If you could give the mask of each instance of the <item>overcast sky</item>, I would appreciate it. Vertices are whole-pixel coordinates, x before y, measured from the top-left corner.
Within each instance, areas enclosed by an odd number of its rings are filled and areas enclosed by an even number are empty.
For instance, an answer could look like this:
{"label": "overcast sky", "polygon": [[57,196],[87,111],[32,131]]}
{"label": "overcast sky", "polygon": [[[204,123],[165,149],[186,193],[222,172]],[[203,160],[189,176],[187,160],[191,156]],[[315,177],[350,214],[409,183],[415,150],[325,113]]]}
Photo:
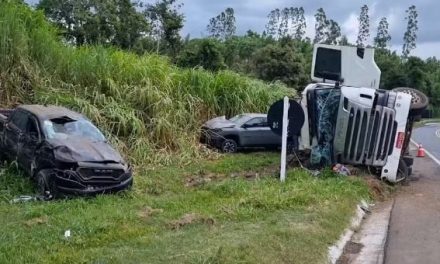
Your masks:
{"label": "overcast sky", "polygon": [[[185,26],[182,32],[184,36],[188,34],[193,38],[201,37],[206,35],[206,27],[210,18],[215,16],[228,7],[234,8],[237,22],[237,34],[243,34],[250,29],[261,33],[264,29],[268,13],[275,8],[294,7],[304,7],[306,13],[307,27],[307,35],[312,39],[314,35],[314,14],[318,8],[323,7],[328,18],[337,21],[342,29],[342,33],[346,35],[351,42],[355,42],[358,30],[358,24],[357,19],[362,5],[367,4],[370,9],[370,19],[371,31],[370,42],[372,42],[380,17],[387,17],[389,23],[392,40],[392,48],[400,51],[404,32],[406,28],[405,17],[405,11],[410,5],[415,4],[419,15],[419,26],[417,48],[412,54],[425,58],[432,56],[440,57],[440,13],[440,0],[399,0],[389,1],[369,0],[365,1],[347,0],[298,0],[294,1],[288,0],[178,0],[184,4],[182,10],[186,16]],[[144,0],[143,2],[151,3],[156,0]],[[38,0],[27,0],[34,3]]]}

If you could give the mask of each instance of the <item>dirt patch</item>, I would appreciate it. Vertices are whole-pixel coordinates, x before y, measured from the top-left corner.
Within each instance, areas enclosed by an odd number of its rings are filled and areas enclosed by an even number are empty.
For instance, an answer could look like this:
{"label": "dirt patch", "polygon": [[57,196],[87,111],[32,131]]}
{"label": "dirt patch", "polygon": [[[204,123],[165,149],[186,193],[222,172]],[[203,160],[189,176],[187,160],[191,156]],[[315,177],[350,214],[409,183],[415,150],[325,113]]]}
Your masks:
{"label": "dirt patch", "polygon": [[31,227],[37,225],[46,224],[48,222],[48,218],[47,216],[43,216],[41,217],[33,218],[29,220],[27,220],[24,224],[29,227]]}
{"label": "dirt patch", "polygon": [[353,257],[357,254],[359,254],[364,246],[363,244],[357,243],[350,241],[345,245],[342,256],[336,261],[336,264],[345,264],[352,263],[353,259]]}
{"label": "dirt patch", "polygon": [[171,221],[169,224],[170,228],[174,230],[177,230],[186,226],[196,224],[205,224],[211,226],[215,224],[215,220],[212,218],[193,213],[189,213],[191,214],[186,214],[179,219],[177,220]]}
{"label": "dirt patch", "polygon": [[163,209],[154,209],[150,207],[146,207],[137,213],[137,214],[139,217],[145,220],[148,219],[152,216],[156,214],[159,214],[163,212]]}
{"label": "dirt patch", "polygon": [[257,180],[263,177],[271,176],[277,174],[279,170],[279,166],[272,166],[270,167],[262,168],[258,171],[247,171],[228,173],[230,174],[218,173],[206,172],[202,170],[194,175],[187,176],[185,180],[185,187],[197,187],[202,186],[208,183],[216,181],[218,182],[224,180],[232,178],[241,178],[249,180]]}

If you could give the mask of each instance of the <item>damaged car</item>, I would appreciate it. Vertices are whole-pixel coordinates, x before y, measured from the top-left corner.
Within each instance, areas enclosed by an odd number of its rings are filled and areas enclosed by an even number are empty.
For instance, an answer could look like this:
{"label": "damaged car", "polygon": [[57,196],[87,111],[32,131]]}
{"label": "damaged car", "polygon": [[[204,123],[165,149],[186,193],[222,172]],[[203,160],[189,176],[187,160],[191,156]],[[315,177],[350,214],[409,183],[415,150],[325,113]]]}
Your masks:
{"label": "damaged car", "polygon": [[267,121],[267,114],[250,113],[245,114],[240,114],[228,119],[223,116],[212,119],[206,122],[202,127],[201,142],[213,147],[220,149],[223,153],[232,153],[236,152],[240,149],[247,148],[276,148],[281,146],[281,137],[273,132],[272,131]]}
{"label": "damaged car", "polygon": [[63,107],[35,105],[22,105],[14,109],[0,110],[0,158],[12,161],[16,160],[18,166],[22,169],[36,182],[41,195],[56,197],[60,195],[90,195],[121,191],[131,187],[133,183],[132,171],[130,167],[121,156],[108,142],[100,130],[84,116]]}

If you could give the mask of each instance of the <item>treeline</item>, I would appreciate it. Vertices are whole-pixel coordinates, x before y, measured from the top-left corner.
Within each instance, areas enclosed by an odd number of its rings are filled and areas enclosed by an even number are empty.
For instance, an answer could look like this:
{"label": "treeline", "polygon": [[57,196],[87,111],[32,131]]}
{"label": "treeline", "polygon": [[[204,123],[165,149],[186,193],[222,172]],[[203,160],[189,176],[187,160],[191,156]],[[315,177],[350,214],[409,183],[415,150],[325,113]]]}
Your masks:
{"label": "treeline", "polygon": [[[381,18],[378,25],[371,25],[368,5],[361,6],[358,21],[358,35],[355,43],[350,43],[342,32],[338,22],[328,17],[323,8],[319,8],[314,15],[314,25],[308,25],[305,16],[305,10],[301,7],[285,7],[268,11],[267,24],[263,32],[248,31],[245,35],[238,36],[236,32],[237,27],[234,9],[229,7],[216,16],[208,20],[206,29],[207,37],[192,39],[189,35],[182,39],[180,32],[184,25],[185,19],[182,9],[183,1],[173,0],[159,0],[153,4],[145,4],[141,2],[128,0],[111,0],[107,1],[89,0],[41,0],[38,6],[53,23],[57,24],[64,39],[68,44],[80,46],[88,44],[97,44],[107,46],[114,46],[140,54],[149,53],[157,53],[169,56],[172,62],[180,66],[189,68],[200,67],[213,72],[228,69],[256,78],[271,82],[282,82],[293,88],[300,90],[308,83],[313,43],[320,43],[346,45],[353,45],[361,47],[369,46],[371,37],[373,46],[377,48],[376,60],[382,71],[381,88],[388,89],[399,86],[411,86],[422,90],[430,96],[435,105],[439,105],[440,63],[435,57],[424,60],[411,56],[411,52],[417,47],[418,15],[416,7],[412,5],[406,11],[405,18],[401,20],[407,25],[402,38],[402,54],[397,54],[390,51],[391,36],[389,30],[389,24],[386,17]],[[313,40],[306,36],[306,28],[310,26],[314,26],[315,34]],[[376,28],[376,36],[371,36],[372,26]]]}

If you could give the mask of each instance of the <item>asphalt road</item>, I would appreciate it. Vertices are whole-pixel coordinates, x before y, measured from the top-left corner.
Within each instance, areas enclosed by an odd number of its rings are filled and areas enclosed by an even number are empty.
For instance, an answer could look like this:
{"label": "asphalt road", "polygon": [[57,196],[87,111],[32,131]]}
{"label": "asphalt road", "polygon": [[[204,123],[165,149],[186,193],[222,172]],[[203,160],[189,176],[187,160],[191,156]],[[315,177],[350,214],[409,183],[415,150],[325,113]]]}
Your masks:
{"label": "asphalt road", "polygon": [[[395,200],[395,204],[391,216],[387,246],[385,256],[385,263],[392,264],[421,263],[420,264],[440,263],[440,165],[428,157],[422,158],[415,158],[415,162],[413,168],[413,176],[414,180],[410,182],[409,186],[403,186],[399,192]],[[427,150],[440,161],[440,124],[432,124],[414,130],[413,139]]]}

